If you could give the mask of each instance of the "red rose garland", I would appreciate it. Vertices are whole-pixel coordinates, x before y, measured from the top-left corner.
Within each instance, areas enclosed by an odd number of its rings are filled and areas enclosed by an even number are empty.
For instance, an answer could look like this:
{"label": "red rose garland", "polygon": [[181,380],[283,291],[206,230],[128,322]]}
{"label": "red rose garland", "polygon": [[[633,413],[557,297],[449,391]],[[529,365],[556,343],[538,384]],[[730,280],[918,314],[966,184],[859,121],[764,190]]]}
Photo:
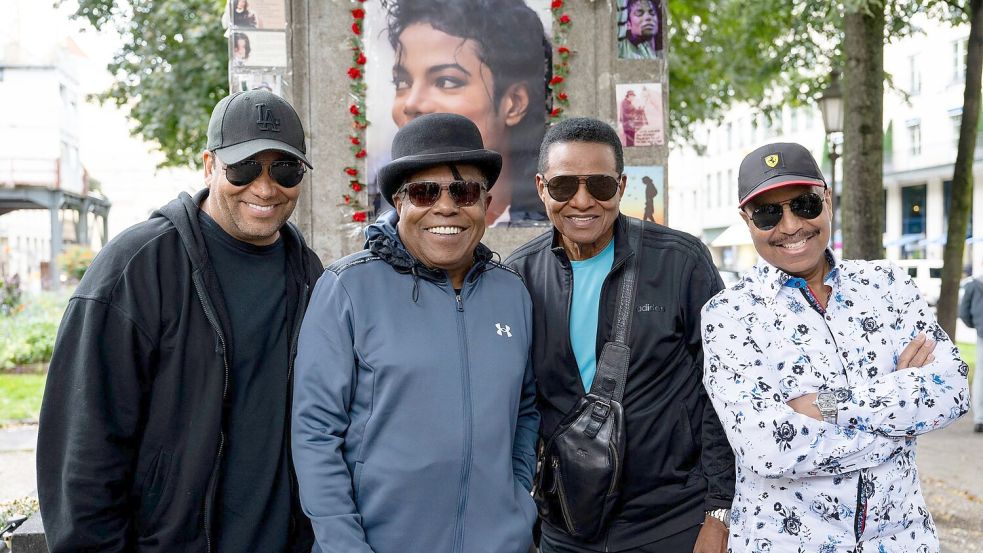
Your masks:
{"label": "red rose garland", "polygon": [[[360,180],[360,168],[367,154],[363,144],[365,130],[369,123],[365,114],[366,84],[364,78],[364,66],[367,62],[362,38],[363,24],[366,13],[363,8],[355,8],[350,11],[352,18],[349,46],[352,51],[352,65],[345,71],[350,81],[350,91],[354,102],[348,107],[352,118],[352,131],[349,137],[353,163],[343,170],[349,179],[350,192],[342,195],[342,204],[351,210],[350,221],[356,223],[366,223],[368,214],[360,199],[365,184]],[[568,36],[572,21],[570,16],[563,11],[565,0],[551,0],[551,10],[554,22],[552,36],[554,51],[553,76],[549,82],[553,103],[549,116],[551,123],[561,119],[565,110],[569,108],[569,95],[565,92],[567,79],[569,75],[569,59],[573,53],[568,44]],[[367,0],[352,0],[357,4],[362,4]]]}
{"label": "red rose garland", "polygon": [[[355,161],[343,170],[349,180],[350,193],[343,194],[342,199],[343,205],[350,209],[350,221],[363,224],[367,219],[367,212],[361,201],[362,192],[366,186],[360,179],[360,161],[366,157],[366,152],[362,145],[368,121],[365,114],[366,84],[364,78],[364,66],[367,61],[364,51],[364,44],[361,37],[365,13],[363,8],[355,8],[350,11],[352,17],[351,32],[349,39],[349,45],[352,52],[352,63],[346,72],[350,82],[350,93],[354,101],[349,107],[349,112],[352,117],[352,129],[349,137],[351,153]],[[366,0],[355,0],[360,4]]]}
{"label": "red rose garland", "polygon": [[552,93],[553,107],[549,114],[551,123],[561,119],[564,112],[569,106],[569,96],[565,91],[567,78],[569,74],[569,60],[572,52],[568,45],[568,35],[572,21],[569,15],[563,11],[564,5],[564,0],[551,0],[551,10],[554,22],[552,36],[555,51],[553,67],[553,76],[548,84]]}

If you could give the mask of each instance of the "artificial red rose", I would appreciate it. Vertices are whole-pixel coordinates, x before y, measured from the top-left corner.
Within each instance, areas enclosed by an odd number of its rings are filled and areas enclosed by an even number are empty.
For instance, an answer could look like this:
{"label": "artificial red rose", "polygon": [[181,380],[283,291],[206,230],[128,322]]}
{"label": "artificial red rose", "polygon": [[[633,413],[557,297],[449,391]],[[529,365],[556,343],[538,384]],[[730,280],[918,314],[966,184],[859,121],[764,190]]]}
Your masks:
{"label": "artificial red rose", "polygon": [[350,106],[349,110],[351,114],[356,115],[360,115],[360,111],[358,107],[354,104]]}
{"label": "artificial red rose", "polygon": [[362,190],[363,186],[360,182],[356,181],[352,181],[350,185],[351,189],[355,192],[359,192]]}
{"label": "artificial red rose", "polygon": [[356,8],[351,10],[351,13],[354,19],[359,20],[363,19],[365,16],[365,10],[360,8]]}
{"label": "artificial red rose", "polygon": [[566,55],[570,53],[570,49],[568,47],[564,46],[560,46],[558,49],[558,53],[562,55]]}
{"label": "artificial red rose", "polygon": [[350,140],[351,144],[356,145],[360,145],[360,139],[356,136],[350,136]]}
{"label": "artificial red rose", "polygon": [[359,159],[365,158],[367,154],[364,149],[360,149],[355,155],[356,158]]}
{"label": "artificial red rose", "polygon": [[360,65],[364,65],[367,61],[367,59],[364,54],[364,53],[359,52],[359,54],[357,58],[356,59],[356,63]]}
{"label": "artificial red rose", "polygon": [[558,9],[563,7],[563,0],[553,0],[551,4],[551,8],[554,9]]}
{"label": "artificial red rose", "polygon": [[361,28],[358,22],[354,22],[351,27],[352,31],[355,35],[361,35]]}
{"label": "artificial red rose", "polygon": [[550,115],[551,117],[555,117],[559,116],[562,111],[562,108],[556,107],[551,110]]}
{"label": "artificial red rose", "polygon": [[568,97],[567,93],[563,92],[562,92],[558,94],[557,98],[562,101],[566,101],[568,98]]}
{"label": "artificial red rose", "polygon": [[559,84],[563,82],[564,82],[564,77],[557,75],[558,76],[554,76],[550,81],[550,84],[553,85]]}
{"label": "artificial red rose", "polygon": [[569,24],[571,20],[571,19],[568,14],[564,14],[559,18],[559,22],[562,24]]}
{"label": "artificial red rose", "polygon": [[346,167],[344,172],[350,176],[356,176],[358,173],[357,169],[350,167]]}
{"label": "artificial red rose", "polygon": [[362,73],[361,72],[358,68],[352,67],[347,71],[348,76],[352,79],[356,79],[360,77],[361,77]]}
{"label": "artificial red rose", "polygon": [[365,211],[357,211],[352,214],[352,222],[365,222],[367,218],[367,215]]}
{"label": "artificial red rose", "polygon": [[350,204],[351,200],[351,197],[347,194],[343,196],[344,203],[346,204]]}

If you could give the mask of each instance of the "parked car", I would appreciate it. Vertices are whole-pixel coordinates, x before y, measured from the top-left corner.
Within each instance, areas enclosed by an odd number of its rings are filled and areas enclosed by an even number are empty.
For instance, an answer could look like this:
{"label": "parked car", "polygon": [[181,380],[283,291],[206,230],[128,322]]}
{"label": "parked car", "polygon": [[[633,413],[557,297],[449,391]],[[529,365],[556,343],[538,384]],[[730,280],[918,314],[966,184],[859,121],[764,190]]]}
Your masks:
{"label": "parked car", "polygon": [[907,271],[908,275],[919,289],[923,297],[931,307],[936,305],[940,296],[941,288],[941,278],[943,263],[941,259],[907,259],[903,260],[894,261],[895,264]]}
{"label": "parked car", "polygon": [[724,285],[727,289],[728,288],[741,281],[741,272],[735,269],[722,268],[718,270]]}

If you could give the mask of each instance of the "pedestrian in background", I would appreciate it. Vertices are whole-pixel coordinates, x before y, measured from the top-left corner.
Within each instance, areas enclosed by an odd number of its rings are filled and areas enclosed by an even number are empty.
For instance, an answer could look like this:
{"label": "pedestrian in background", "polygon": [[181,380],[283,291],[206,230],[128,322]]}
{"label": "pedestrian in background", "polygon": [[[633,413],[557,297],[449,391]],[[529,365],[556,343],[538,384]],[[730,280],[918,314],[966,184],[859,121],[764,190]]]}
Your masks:
{"label": "pedestrian in background", "polygon": [[976,329],[977,335],[977,342],[975,368],[971,391],[972,411],[974,422],[974,432],[983,434],[983,276],[971,281],[966,285],[963,298],[960,305],[959,317],[968,327]]}

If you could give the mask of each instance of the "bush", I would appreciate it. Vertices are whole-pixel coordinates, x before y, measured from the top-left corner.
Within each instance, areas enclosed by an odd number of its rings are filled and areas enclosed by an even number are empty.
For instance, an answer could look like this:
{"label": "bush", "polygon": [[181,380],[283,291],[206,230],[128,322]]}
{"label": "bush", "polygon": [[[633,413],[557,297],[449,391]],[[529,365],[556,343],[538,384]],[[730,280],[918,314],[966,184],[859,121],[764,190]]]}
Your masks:
{"label": "bush", "polygon": [[0,316],[9,316],[17,312],[21,307],[21,295],[19,274],[8,277],[0,277]]}
{"label": "bush", "polygon": [[10,316],[0,317],[0,371],[21,368],[27,365],[46,363],[50,360],[59,323],[69,297],[64,293],[45,293],[29,299],[23,306],[21,311]]}
{"label": "bush", "polygon": [[76,245],[65,248],[58,256],[57,261],[62,272],[71,282],[79,282],[91,264],[95,255],[93,251],[87,247]]}

